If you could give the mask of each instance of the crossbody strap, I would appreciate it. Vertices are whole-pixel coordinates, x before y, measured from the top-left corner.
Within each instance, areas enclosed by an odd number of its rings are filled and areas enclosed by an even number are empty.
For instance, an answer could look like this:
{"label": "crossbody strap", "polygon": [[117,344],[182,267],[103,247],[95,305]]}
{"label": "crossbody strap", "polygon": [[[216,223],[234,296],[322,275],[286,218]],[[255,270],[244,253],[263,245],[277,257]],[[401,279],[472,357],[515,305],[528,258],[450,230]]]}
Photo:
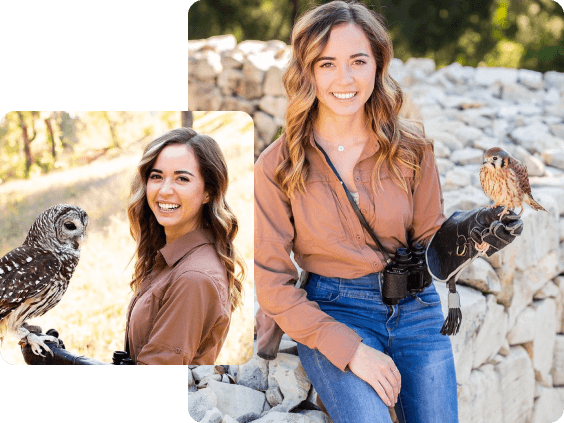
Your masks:
{"label": "crossbody strap", "polygon": [[392,261],[390,257],[380,243],[374,232],[370,227],[359,209],[350,192],[347,188],[336,169],[332,163],[329,157],[322,147],[321,147],[314,138],[314,142],[325,157],[328,164],[337,177],[345,191],[347,197],[360,222],[367,231],[374,241],[388,264]]}

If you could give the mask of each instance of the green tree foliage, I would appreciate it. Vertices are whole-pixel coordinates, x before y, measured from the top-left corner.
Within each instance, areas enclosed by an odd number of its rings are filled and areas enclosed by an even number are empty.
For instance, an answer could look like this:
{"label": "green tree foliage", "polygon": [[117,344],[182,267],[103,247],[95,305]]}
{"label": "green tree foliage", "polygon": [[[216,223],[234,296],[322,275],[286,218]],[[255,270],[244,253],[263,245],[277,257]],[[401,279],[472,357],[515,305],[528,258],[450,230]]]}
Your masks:
{"label": "green tree foliage", "polygon": [[[384,16],[394,43],[395,56],[405,61],[411,57],[428,57],[434,59],[439,67],[457,61],[465,65],[476,66],[481,65],[526,68],[541,71],[555,70],[564,72],[564,15],[561,6],[552,0],[402,0],[361,0],[367,5]],[[289,42],[295,5],[300,15],[314,4],[325,3],[330,0],[199,0],[191,6],[188,16],[188,39],[207,38],[214,35],[234,34],[239,42],[247,39],[264,40],[276,39]]]}

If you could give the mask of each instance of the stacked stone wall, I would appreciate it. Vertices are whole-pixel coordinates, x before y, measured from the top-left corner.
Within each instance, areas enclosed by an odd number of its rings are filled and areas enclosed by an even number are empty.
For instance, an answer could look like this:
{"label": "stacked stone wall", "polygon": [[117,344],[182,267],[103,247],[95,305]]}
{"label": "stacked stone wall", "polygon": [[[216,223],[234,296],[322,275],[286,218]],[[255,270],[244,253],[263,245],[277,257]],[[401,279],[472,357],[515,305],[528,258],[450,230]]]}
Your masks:
{"label": "stacked stone wall", "polygon": [[[510,246],[489,258],[478,258],[461,276],[459,289],[464,317],[459,335],[451,337],[456,364],[460,422],[544,423],[557,421],[564,412],[564,75],[556,72],[541,73],[522,69],[464,67],[456,63],[437,70],[431,59],[411,59],[404,63],[394,58],[389,71],[400,84],[408,99],[404,114],[421,119],[424,123],[427,137],[432,138],[444,196],[445,215],[450,216],[454,211],[483,206],[491,203],[480,188],[479,175],[483,152],[494,146],[501,147],[527,166],[534,197],[548,212],[536,212],[526,206],[522,218],[525,230]],[[237,44],[233,36],[189,42],[189,110],[242,110],[252,115],[255,125],[255,155],[259,154],[274,138],[283,124],[286,105],[282,76],[291,51],[285,43],[248,41]],[[268,362],[256,357],[243,366],[192,366],[189,405],[194,420],[204,422],[330,422],[327,414],[307,409],[315,400],[315,394],[299,362],[294,342],[287,338],[276,361]],[[443,284],[435,283],[446,313],[447,291]]]}

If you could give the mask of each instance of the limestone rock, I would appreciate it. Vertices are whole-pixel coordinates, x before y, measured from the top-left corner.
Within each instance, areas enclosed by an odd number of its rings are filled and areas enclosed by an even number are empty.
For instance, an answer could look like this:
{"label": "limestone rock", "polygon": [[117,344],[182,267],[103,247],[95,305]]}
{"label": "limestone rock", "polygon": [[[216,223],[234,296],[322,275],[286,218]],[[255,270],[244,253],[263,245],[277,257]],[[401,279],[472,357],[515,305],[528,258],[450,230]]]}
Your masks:
{"label": "limestone rock", "polygon": [[194,392],[198,389],[196,387],[194,378],[191,369],[188,369],[188,388],[189,392]]}
{"label": "limestone rock", "polygon": [[276,119],[268,114],[260,111],[255,113],[254,118],[255,127],[257,130],[261,138],[268,141],[270,143],[273,139],[277,132],[280,125]]}
{"label": "limestone rock", "polygon": [[538,89],[543,87],[543,74],[540,72],[524,69],[518,69],[518,81],[529,88],[534,89]]}
{"label": "limestone rock", "polygon": [[238,420],[243,416],[251,417],[258,418],[262,413],[266,403],[266,398],[264,393],[243,386],[232,384],[228,384],[214,381],[210,381],[208,387],[199,391],[211,391],[215,393],[217,400],[216,407],[220,410],[223,415],[228,415]]}
{"label": "limestone rock", "polygon": [[277,411],[289,411],[306,399],[310,388],[311,384],[304,370],[298,357],[289,354],[279,353],[276,359],[269,362],[269,368],[268,385],[269,389],[279,387],[284,399],[282,403],[273,409]]}
{"label": "limestone rock", "polygon": [[196,381],[198,381],[198,382],[202,380],[206,377],[215,375],[216,373],[215,369],[215,365],[200,365],[192,370],[193,375]]}
{"label": "limestone rock", "polygon": [[266,394],[266,398],[268,402],[271,407],[275,407],[283,402],[283,397],[279,387],[275,387],[273,388],[267,389],[265,393]]}
{"label": "limestone rock", "polygon": [[312,421],[305,415],[285,412],[271,411],[264,416],[257,420],[253,421],[253,423],[309,423]]}
{"label": "limestone rock", "polygon": [[214,391],[209,389],[201,389],[194,393],[188,392],[188,399],[189,413],[193,420],[199,422],[204,416],[207,410],[210,410],[217,406],[218,397]]}
{"label": "limestone rock", "polygon": [[221,411],[216,408],[214,408],[210,410],[207,410],[203,418],[200,422],[201,423],[222,423],[223,419],[223,415],[222,415]]}
{"label": "limestone rock", "polygon": [[535,310],[535,336],[533,342],[533,355],[532,360],[536,375],[537,380],[541,381],[546,381],[552,366],[553,355],[556,333],[555,303],[554,299],[547,299],[545,300],[535,301],[532,306]]}
{"label": "limestone rock", "polygon": [[547,388],[541,386],[539,398],[534,402],[534,410],[530,422],[533,423],[555,422],[562,417],[564,410],[564,401],[560,396],[558,390],[553,388]]}
{"label": "limestone rock", "polygon": [[486,205],[491,203],[484,193],[482,189],[473,186],[469,186],[458,190],[457,191],[445,192],[443,196],[444,198],[445,216],[449,217],[457,210],[468,210]]}
{"label": "limestone rock", "polygon": [[287,105],[287,101],[285,97],[277,97],[266,95],[261,98],[259,105],[260,109],[270,114],[281,119],[284,119]]}
{"label": "limestone rock", "polygon": [[[459,332],[456,336],[452,336],[451,339],[454,357],[458,384],[464,384],[469,377],[471,372],[474,356],[474,345],[478,332],[482,326],[486,313],[486,301],[482,294],[470,288],[462,286],[457,286],[457,290],[459,294],[461,303],[462,320]],[[436,282],[435,287],[441,299],[442,310],[445,317],[448,313],[448,290],[444,283]]]}
{"label": "limestone rock", "polygon": [[499,293],[501,290],[501,285],[498,277],[493,267],[483,258],[477,258],[467,267],[460,273],[459,282],[467,285],[486,293]]}
{"label": "limestone rock", "polygon": [[267,70],[265,77],[263,89],[265,95],[276,96],[285,96],[286,92],[282,80],[284,70],[276,66],[274,66]]}
{"label": "limestone rock", "polygon": [[473,368],[477,368],[486,362],[494,358],[498,353],[505,341],[505,337],[507,330],[507,324],[508,318],[502,305],[497,304],[495,295],[488,295],[486,301],[486,314],[482,325],[479,330],[473,345],[474,351]]}
{"label": "limestone rock", "polygon": [[283,339],[280,344],[279,348],[279,352],[298,356],[297,346],[297,344],[295,341],[291,341],[285,340]]}
{"label": "limestone rock", "polygon": [[519,84],[513,83],[502,83],[502,89],[501,98],[506,101],[515,102],[524,102],[533,100],[536,96],[536,94],[525,87]]}
{"label": "limestone rock", "polygon": [[246,363],[240,366],[238,374],[237,383],[241,385],[255,390],[266,391],[268,388],[268,368],[269,366],[267,361],[255,355]]}
{"label": "limestone rock", "polygon": [[313,410],[302,410],[304,411],[299,411],[299,414],[306,416],[309,420],[310,423],[332,423],[332,421],[330,417],[325,413],[321,411]]}
{"label": "limestone rock", "polygon": [[503,419],[503,423],[528,423],[532,414],[534,401],[535,385],[535,377],[533,367],[529,356],[523,347],[511,347],[509,356],[504,358],[495,366],[495,370],[499,377],[500,384],[501,400],[499,403],[502,409]]}
{"label": "limestone rock", "polygon": [[561,92],[564,91],[564,74],[559,72],[549,71],[544,74],[544,81],[547,87],[555,88]]}
{"label": "limestone rock", "polygon": [[239,111],[244,112],[251,116],[254,112],[256,108],[255,102],[250,101],[238,96],[230,96],[223,99],[221,106],[221,110],[235,111]]}
{"label": "limestone rock", "polygon": [[[239,83],[243,78],[243,73],[237,69],[229,68],[222,71],[219,75],[217,80],[217,84],[220,88],[229,90],[229,95],[236,90]],[[224,95],[228,94],[225,90],[223,93]]]}
{"label": "limestone rock", "polygon": [[463,165],[473,163],[482,163],[483,159],[483,151],[479,149],[469,147],[459,150],[455,151],[450,155],[450,160],[458,164]]}
{"label": "limestone rock", "polygon": [[535,334],[535,309],[532,307],[527,307],[517,316],[515,324],[508,333],[507,336],[510,345],[522,344],[533,341]]}
{"label": "limestone rock", "polygon": [[542,123],[536,123],[538,124],[529,125],[517,128],[511,132],[511,137],[518,143],[532,153],[539,153],[543,151],[539,145],[543,138],[549,137],[549,127]]}
{"label": "limestone rock", "polygon": [[516,69],[503,68],[499,68],[477,67],[475,74],[475,80],[478,85],[487,86],[491,85],[497,82],[506,83],[513,83],[517,82],[518,74]]}
{"label": "limestone rock", "polygon": [[564,334],[558,334],[555,338],[554,350],[553,357],[553,365],[551,371],[554,386],[564,386]]}
{"label": "limestone rock", "polygon": [[564,170],[564,150],[557,150],[551,149],[553,150],[546,150],[541,153],[542,158],[544,159],[545,163],[551,166],[555,167],[559,169]]}
{"label": "limestone rock", "polygon": [[495,371],[493,364],[486,364],[477,369],[472,371],[471,375],[465,383],[460,386],[458,398],[459,404],[459,415],[460,423],[471,423],[504,422],[502,413],[501,402],[501,396],[499,376]]}

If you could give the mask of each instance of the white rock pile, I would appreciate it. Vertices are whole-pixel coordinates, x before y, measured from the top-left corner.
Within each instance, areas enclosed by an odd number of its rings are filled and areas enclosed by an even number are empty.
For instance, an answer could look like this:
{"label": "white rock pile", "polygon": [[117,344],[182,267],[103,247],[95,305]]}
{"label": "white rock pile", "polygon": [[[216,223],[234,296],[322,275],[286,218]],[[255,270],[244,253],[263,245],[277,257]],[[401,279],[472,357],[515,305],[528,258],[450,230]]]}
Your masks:
{"label": "white rock pile", "polygon": [[[564,409],[564,73],[499,68],[471,68],[455,63],[438,70],[431,59],[411,59],[404,63],[394,58],[389,71],[407,93],[406,115],[423,119],[427,136],[433,140],[444,196],[445,215],[450,216],[454,211],[479,207],[492,203],[480,189],[479,174],[483,152],[494,146],[501,147],[527,166],[534,198],[549,212],[534,211],[525,205],[523,233],[507,248],[487,259],[479,258],[461,275],[459,288],[463,317],[460,333],[451,338],[456,362],[460,422],[544,423],[559,420]],[[290,50],[281,42],[246,41],[237,45],[234,38],[226,36],[189,42],[189,110],[244,110],[252,116],[255,124],[255,155],[271,142],[283,123],[286,102],[281,77]],[[281,354],[276,361],[266,362],[257,357],[242,366],[227,366],[230,378],[223,375],[195,376],[204,366],[196,367],[189,400],[192,418],[202,422],[318,422],[331,421],[320,411],[306,411],[315,395],[297,358],[291,354]],[[436,282],[446,315],[447,307],[447,288]]]}

